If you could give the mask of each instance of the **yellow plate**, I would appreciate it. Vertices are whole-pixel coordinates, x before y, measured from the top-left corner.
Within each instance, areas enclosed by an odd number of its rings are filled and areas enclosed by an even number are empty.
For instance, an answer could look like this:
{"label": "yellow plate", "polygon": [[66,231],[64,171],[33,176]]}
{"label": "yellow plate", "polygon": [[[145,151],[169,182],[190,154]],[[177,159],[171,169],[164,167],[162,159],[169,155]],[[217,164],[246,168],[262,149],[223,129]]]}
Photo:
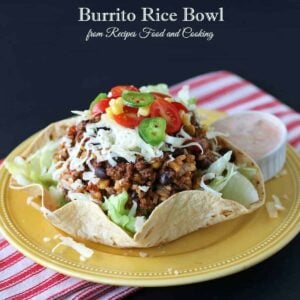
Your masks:
{"label": "yellow plate", "polygon": [[[6,239],[24,254],[40,264],[67,275],[91,281],[116,285],[147,286],[163,286],[184,284],[203,281],[231,274],[247,268],[269,257],[286,245],[300,231],[300,159],[292,147],[288,146],[287,150],[286,175],[273,179],[266,184],[267,200],[271,199],[272,194],[279,195],[286,209],[275,219],[270,219],[264,207],[251,214],[204,229],[195,232],[166,245],[145,250],[116,249],[89,242],[84,243],[95,251],[94,255],[85,262],[81,262],[77,253],[69,248],[61,247],[54,253],[50,252],[58,241],[43,242],[43,237],[51,237],[60,232],[45,220],[39,211],[26,204],[27,193],[8,189],[9,175],[3,167],[0,172],[0,228]],[[32,136],[19,146],[11,153],[9,157],[17,156],[32,140]],[[221,113],[209,112],[210,121],[220,117]]]}

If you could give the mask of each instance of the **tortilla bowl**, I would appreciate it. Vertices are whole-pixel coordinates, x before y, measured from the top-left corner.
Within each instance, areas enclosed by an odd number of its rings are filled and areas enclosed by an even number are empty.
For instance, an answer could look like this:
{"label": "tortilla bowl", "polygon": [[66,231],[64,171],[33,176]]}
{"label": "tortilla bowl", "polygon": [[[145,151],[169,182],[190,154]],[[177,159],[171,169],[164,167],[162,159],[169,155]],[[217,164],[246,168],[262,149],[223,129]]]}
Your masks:
{"label": "tortilla bowl", "polygon": [[[245,153],[223,138],[218,137],[218,143],[232,150],[235,156],[237,164],[245,164],[251,167],[255,167],[257,170],[252,182],[258,192],[259,200],[248,207],[229,199],[224,199],[217,195],[205,191],[195,190],[183,191],[175,194],[157,206],[155,208],[150,215],[139,231],[134,234],[133,236],[111,221],[98,204],[92,202],[80,200],[72,201],[59,208],[46,189],[39,184],[32,184],[25,186],[18,185],[15,180],[11,177],[10,187],[14,189],[26,189],[31,196],[40,196],[42,209],[44,216],[48,219],[51,224],[74,237],[84,239],[114,247],[125,248],[134,248],[132,247],[145,248],[152,247],[172,241],[193,231],[244,215],[252,212],[264,204],[265,198],[265,193],[263,177],[257,164]],[[58,139],[64,135],[68,126],[74,122],[73,118],[57,122],[52,124],[40,132],[32,143],[21,155],[25,159],[49,141]]]}

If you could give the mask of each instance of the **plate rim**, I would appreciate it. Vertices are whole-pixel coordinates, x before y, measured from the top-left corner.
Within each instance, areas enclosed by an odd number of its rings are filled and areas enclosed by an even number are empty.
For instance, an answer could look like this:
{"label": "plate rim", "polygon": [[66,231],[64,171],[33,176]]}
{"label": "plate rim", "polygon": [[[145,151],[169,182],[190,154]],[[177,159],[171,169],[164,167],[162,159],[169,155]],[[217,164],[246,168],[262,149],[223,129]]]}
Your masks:
{"label": "plate rim", "polygon": [[[228,266],[224,269],[210,271],[208,268],[207,273],[194,274],[196,273],[184,274],[184,278],[170,273],[168,278],[161,278],[157,279],[153,278],[131,278],[127,279],[114,277],[107,274],[107,276],[84,273],[80,270],[75,270],[68,267],[61,266],[55,261],[51,261],[50,256],[45,260],[43,257],[37,256],[28,249],[22,245],[22,241],[10,231],[3,218],[3,212],[0,212],[0,231],[4,238],[16,248],[21,253],[35,262],[52,270],[72,277],[97,283],[123,286],[146,287],[156,287],[180,285],[206,281],[230,275],[249,268],[261,262],[275,254],[288,244],[300,231],[300,222],[296,222],[296,220],[300,219],[300,212],[296,214],[293,221],[293,225],[289,230],[287,234],[268,249],[252,257],[249,257],[245,260],[231,266]],[[33,139],[36,133],[19,144],[6,158],[9,158],[22,147],[24,147],[29,141]],[[291,145],[287,144],[287,152],[291,152],[300,163],[300,156]],[[3,163],[0,168],[0,177],[4,177],[7,172]],[[5,181],[0,183],[1,190],[3,190]]]}

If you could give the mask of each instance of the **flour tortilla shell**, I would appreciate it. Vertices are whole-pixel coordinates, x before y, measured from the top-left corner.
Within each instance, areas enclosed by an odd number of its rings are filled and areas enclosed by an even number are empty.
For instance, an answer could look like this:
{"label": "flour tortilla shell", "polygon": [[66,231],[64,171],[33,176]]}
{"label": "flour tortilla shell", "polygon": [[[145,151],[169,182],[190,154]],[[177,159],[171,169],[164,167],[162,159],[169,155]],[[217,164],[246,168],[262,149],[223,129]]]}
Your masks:
{"label": "flour tortilla shell", "polygon": [[[138,247],[141,248],[146,248],[155,246],[175,240],[198,229],[209,226],[247,214],[252,212],[264,204],[265,198],[265,193],[263,179],[262,175],[258,166],[250,157],[223,138],[218,138],[218,142],[224,146],[232,150],[236,158],[237,164],[245,164],[249,166],[257,168],[257,173],[252,182],[256,188],[259,196],[259,200],[249,207],[244,206],[235,201],[224,199],[219,196],[203,191],[195,190],[185,191],[175,194],[156,207],[142,227],[139,232],[132,236],[110,220],[98,205],[92,202],[82,201],[73,201],[60,208],[57,207],[47,192],[43,189],[41,185],[35,184],[29,186],[19,187],[12,178],[11,185],[12,188],[24,189],[29,189],[30,194],[40,195],[42,199],[42,204],[45,208],[44,215],[53,225],[72,236],[115,247],[126,248]],[[65,135],[67,127],[74,123],[74,119],[67,119],[50,125],[39,133],[32,144],[21,154],[25,158],[51,140],[55,140],[64,135]]]}

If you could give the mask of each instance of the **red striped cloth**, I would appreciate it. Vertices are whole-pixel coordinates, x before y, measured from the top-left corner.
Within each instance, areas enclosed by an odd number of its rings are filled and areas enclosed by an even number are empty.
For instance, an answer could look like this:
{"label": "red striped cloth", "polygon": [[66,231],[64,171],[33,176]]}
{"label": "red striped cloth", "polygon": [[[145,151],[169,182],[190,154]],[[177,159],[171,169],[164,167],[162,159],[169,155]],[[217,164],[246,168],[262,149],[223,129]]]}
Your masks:
{"label": "red striped cloth", "polygon": [[[93,283],[77,279],[60,274],[43,267],[26,258],[5,240],[0,238],[0,299],[73,299],[121,299],[136,291],[136,288],[124,287],[118,287]],[[171,87],[171,91],[174,95],[185,83],[190,86],[192,95],[197,98],[197,103],[202,107],[208,109],[213,109],[226,111],[230,114],[245,110],[258,110],[272,113],[281,118],[288,128],[288,138],[290,143],[300,151],[300,115],[287,106],[249,82],[234,74],[226,71],[219,71],[198,76]]]}
{"label": "red striped cloth", "polygon": [[262,90],[253,84],[237,75],[227,71],[217,71],[192,78],[171,87],[172,94],[176,94],[185,83],[190,86],[192,96],[197,97],[197,104],[203,108],[225,111],[229,114],[231,114],[245,110],[257,110],[272,113],[281,119],[287,127],[288,131],[288,142],[292,145],[300,152],[300,115],[292,109],[275,98],[271,95]]}

